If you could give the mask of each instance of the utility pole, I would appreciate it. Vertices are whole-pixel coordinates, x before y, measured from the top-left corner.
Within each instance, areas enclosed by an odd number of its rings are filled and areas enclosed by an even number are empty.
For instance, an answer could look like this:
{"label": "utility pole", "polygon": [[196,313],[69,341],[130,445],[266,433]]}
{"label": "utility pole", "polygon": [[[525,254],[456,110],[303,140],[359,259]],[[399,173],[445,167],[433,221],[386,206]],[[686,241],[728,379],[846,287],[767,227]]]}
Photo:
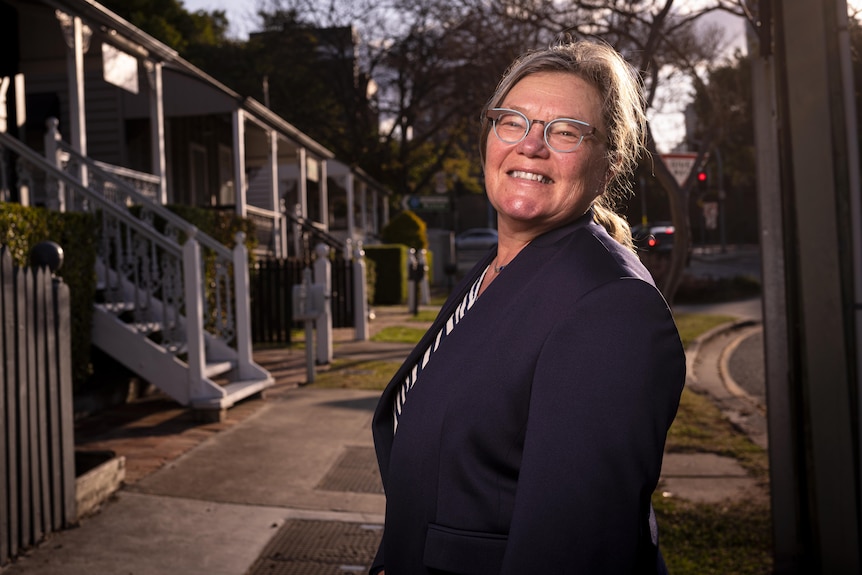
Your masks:
{"label": "utility pole", "polygon": [[752,55],[762,256],[766,378],[775,575],[859,575],[862,571],[862,460],[860,431],[862,355],[862,223],[856,116],[847,27],[846,0],[762,0],[753,3],[760,25]]}

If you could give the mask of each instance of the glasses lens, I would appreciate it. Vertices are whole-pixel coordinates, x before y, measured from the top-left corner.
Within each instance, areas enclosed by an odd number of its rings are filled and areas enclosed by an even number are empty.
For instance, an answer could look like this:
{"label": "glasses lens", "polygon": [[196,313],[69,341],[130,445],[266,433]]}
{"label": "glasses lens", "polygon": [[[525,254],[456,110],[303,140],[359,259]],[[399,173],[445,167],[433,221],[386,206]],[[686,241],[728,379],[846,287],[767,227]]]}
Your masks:
{"label": "glasses lens", "polygon": [[546,134],[549,146],[554,149],[560,152],[567,152],[575,150],[580,144],[586,134],[587,126],[565,119],[558,119],[549,123],[546,130]]}
{"label": "glasses lens", "polygon": [[525,137],[528,127],[528,122],[525,116],[513,111],[508,111],[501,114],[494,123],[494,130],[500,140],[507,143],[517,143]]}

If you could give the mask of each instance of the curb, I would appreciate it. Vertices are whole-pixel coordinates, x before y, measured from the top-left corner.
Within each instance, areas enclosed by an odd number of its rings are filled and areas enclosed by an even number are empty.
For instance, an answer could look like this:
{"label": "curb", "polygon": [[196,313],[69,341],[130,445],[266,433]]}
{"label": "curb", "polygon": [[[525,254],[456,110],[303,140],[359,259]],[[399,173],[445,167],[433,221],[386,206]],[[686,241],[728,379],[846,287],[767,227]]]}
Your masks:
{"label": "curb", "polygon": [[[740,344],[743,338],[736,338],[726,347],[722,351],[719,361],[719,371],[722,381],[729,392],[736,397],[741,398],[750,403],[764,414],[766,413],[766,405],[743,389],[734,379],[729,367],[730,358],[735,350]],[[753,327],[761,322],[752,322],[752,326],[740,326],[740,328],[745,327]]]}
{"label": "curb", "polygon": [[[702,334],[693,340],[685,351],[686,359],[686,379],[691,381],[697,384],[697,379],[694,374],[694,367],[701,347],[707,342],[717,337],[733,331],[754,325],[762,324],[760,321],[749,319],[741,319],[724,323],[713,328]],[[725,374],[728,373],[726,369],[722,372],[722,380],[725,381]],[[734,386],[738,387],[734,382]]]}

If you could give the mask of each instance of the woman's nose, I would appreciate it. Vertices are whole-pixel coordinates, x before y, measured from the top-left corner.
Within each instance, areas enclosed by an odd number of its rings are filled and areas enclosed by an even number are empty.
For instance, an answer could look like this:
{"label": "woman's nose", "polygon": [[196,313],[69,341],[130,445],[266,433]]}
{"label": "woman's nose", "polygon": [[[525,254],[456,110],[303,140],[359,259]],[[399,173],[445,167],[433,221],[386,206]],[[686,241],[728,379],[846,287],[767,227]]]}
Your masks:
{"label": "woman's nose", "polygon": [[535,121],[531,125],[525,138],[519,143],[520,151],[526,155],[543,155],[549,153],[547,146],[544,139],[544,125]]}

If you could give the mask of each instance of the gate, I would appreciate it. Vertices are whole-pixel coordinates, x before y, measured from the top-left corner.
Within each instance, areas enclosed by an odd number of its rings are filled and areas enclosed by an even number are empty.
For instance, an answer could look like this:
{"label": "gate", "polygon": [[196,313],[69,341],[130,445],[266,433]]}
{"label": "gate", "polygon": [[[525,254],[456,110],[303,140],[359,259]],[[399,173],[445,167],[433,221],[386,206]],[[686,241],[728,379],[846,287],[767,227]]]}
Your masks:
{"label": "gate", "polygon": [[[294,322],[292,315],[292,289],[294,285],[302,283],[302,272],[308,264],[306,259],[292,258],[277,259],[272,258],[258,260],[251,270],[250,276],[252,335],[254,343],[279,344],[291,344],[291,329],[302,329],[302,322]],[[352,261],[339,256],[332,259],[332,268],[331,277],[332,285],[330,302],[334,328],[346,328],[355,327],[354,276]]]}
{"label": "gate", "polygon": [[76,521],[74,442],[71,363],[69,291],[61,280],[55,279],[47,268],[32,269],[15,267],[7,248],[0,249],[0,316],[4,320],[0,329],[0,357],[4,363],[0,372],[0,526],[0,566],[19,555],[21,551],[38,543],[50,533],[69,526]]}

